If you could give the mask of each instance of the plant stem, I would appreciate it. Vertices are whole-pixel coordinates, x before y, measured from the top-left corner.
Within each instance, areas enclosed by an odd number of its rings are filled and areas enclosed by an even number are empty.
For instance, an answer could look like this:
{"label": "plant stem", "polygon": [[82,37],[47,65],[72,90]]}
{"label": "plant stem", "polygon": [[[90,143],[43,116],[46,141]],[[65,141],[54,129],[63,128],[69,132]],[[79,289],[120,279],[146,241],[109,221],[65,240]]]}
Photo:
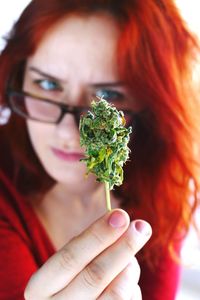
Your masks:
{"label": "plant stem", "polygon": [[105,186],[106,198],[106,206],[108,211],[111,211],[111,207],[110,194],[109,182],[105,182]]}

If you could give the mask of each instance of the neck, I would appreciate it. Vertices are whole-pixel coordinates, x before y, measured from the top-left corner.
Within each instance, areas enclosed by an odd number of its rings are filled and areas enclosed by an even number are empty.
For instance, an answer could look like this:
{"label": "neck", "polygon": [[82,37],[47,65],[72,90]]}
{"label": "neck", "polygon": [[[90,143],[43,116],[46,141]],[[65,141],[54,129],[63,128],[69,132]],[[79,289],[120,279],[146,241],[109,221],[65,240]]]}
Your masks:
{"label": "neck", "polygon": [[85,192],[80,192],[77,190],[70,190],[66,186],[59,183],[58,183],[53,186],[53,187],[47,194],[45,197],[53,200],[62,205],[69,207],[75,211],[82,211],[94,209],[101,207],[105,207],[105,193],[104,186],[103,184],[99,184],[92,190]]}
{"label": "neck", "polygon": [[[57,220],[63,216],[64,220],[68,214],[69,218],[81,220],[86,219],[85,216],[92,216],[97,218],[101,216],[106,213],[106,204],[105,191],[104,184],[100,184],[93,190],[87,193],[81,193],[69,191],[64,185],[60,184],[56,184],[42,197],[37,199],[33,199],[32,204],[35,209],[38,213],[43,215],[44,218],[51,218],[52,214],[57,216]],[[112,208],[116,208],[120,206],[119,199],[116,199],[111,193],[111,204]]]}

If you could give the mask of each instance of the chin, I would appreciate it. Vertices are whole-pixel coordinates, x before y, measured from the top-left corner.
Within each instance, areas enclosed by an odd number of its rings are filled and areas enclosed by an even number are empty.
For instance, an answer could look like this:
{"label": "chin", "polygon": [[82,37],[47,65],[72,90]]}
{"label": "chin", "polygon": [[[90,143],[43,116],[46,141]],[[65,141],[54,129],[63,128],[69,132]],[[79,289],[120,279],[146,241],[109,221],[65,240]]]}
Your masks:
{"label": "chin", "polygon": [[61,184],[67,187],[71,190],[73,190],[72,189],[76,191],[80,190],[84,191],[92,189],[90,190],[92,190],[98,187],[99,185],[100,184],[96,181],[96,177],[92,174],[86,175],[86,171],[84,169],[84,172],[78,172],[80,173],[70,171],[66,172],[48,172],[48,173],[52,179],[53,179],[59,184]]}

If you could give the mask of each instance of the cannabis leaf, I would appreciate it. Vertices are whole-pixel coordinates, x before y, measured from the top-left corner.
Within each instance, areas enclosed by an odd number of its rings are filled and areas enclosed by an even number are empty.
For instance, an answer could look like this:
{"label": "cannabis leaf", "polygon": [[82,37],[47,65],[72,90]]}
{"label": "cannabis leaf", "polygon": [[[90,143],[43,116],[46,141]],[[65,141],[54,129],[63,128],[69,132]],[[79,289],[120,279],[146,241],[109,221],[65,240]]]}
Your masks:
{"label": "cannabis leaf", "polygon": [[114,185],[120,186],[123,181],[123,166],[129,157],[130,150],[128,147],[128,143],[130,139],[130,134],[132,131],[132,127],[125,128],[126,121],[124,117],[124,113],[122,111],[118,111],[114,106],[103,99],[98,100],[100,101],[92,101],[91,106],[91,111],[88,111],[85,116],[81,116],[79,128],[80,132],[80,144],[86,148],[85,153],[85,158],[80,160],[85,162],[87,167],[87,173],[91,172],[95,174],[98,182],[105,182],[106,190],[107,208],[111,211],[109,190],[113,189]]}

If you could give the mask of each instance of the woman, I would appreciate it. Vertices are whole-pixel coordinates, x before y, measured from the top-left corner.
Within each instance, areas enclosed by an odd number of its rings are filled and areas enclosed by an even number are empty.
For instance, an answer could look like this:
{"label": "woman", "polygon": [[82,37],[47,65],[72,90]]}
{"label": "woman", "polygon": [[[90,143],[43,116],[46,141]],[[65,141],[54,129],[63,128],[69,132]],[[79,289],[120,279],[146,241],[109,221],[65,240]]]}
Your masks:
{"label": "woman", "polygon": [[[180,267],[177,261],[182,241],[186,233],[197,203],[195,196],[191,204],[187,201],[190,195],[189,182],[192,178],[195,193],[197,189],[197,166],[192,145],[196,143],[197,129],[193,121],[199,114],[197,105],[190,92],[189,83],[191,79],[191,63],[195,57],[196,42],[187,30],[172,1],[117,1],[107,0],[85,1],[55,0],[43,1],[33,0],[27,7],[16,24],[0,57],[0,87],[2,111],[8,107],[13,112],[7,124],[1,128],[1,213],[0,234],[1,268],[0,299],[23,299],[24,288],[26,299],[141,299],[141,292],[144,299],[174,299],[178,285]],[[131,158],[125,169],[125,178],[122,186],[114,190],[111,196],[113,210],[110,214],[105,211],[103,186],[95,181],[93,175],[84,180],[85,166],[78,161],[85,155],[79,144],[78,124],[80,115],[96,96],[103,97],[128,113],[134,129],[130,142]],[[154,234],[148,243],[137,255],[140,269],[134,256],[151,237],[151,226]],[[61,105],[65,112],[60,121]],[[137,286],[141,267],[141,279]]]}

